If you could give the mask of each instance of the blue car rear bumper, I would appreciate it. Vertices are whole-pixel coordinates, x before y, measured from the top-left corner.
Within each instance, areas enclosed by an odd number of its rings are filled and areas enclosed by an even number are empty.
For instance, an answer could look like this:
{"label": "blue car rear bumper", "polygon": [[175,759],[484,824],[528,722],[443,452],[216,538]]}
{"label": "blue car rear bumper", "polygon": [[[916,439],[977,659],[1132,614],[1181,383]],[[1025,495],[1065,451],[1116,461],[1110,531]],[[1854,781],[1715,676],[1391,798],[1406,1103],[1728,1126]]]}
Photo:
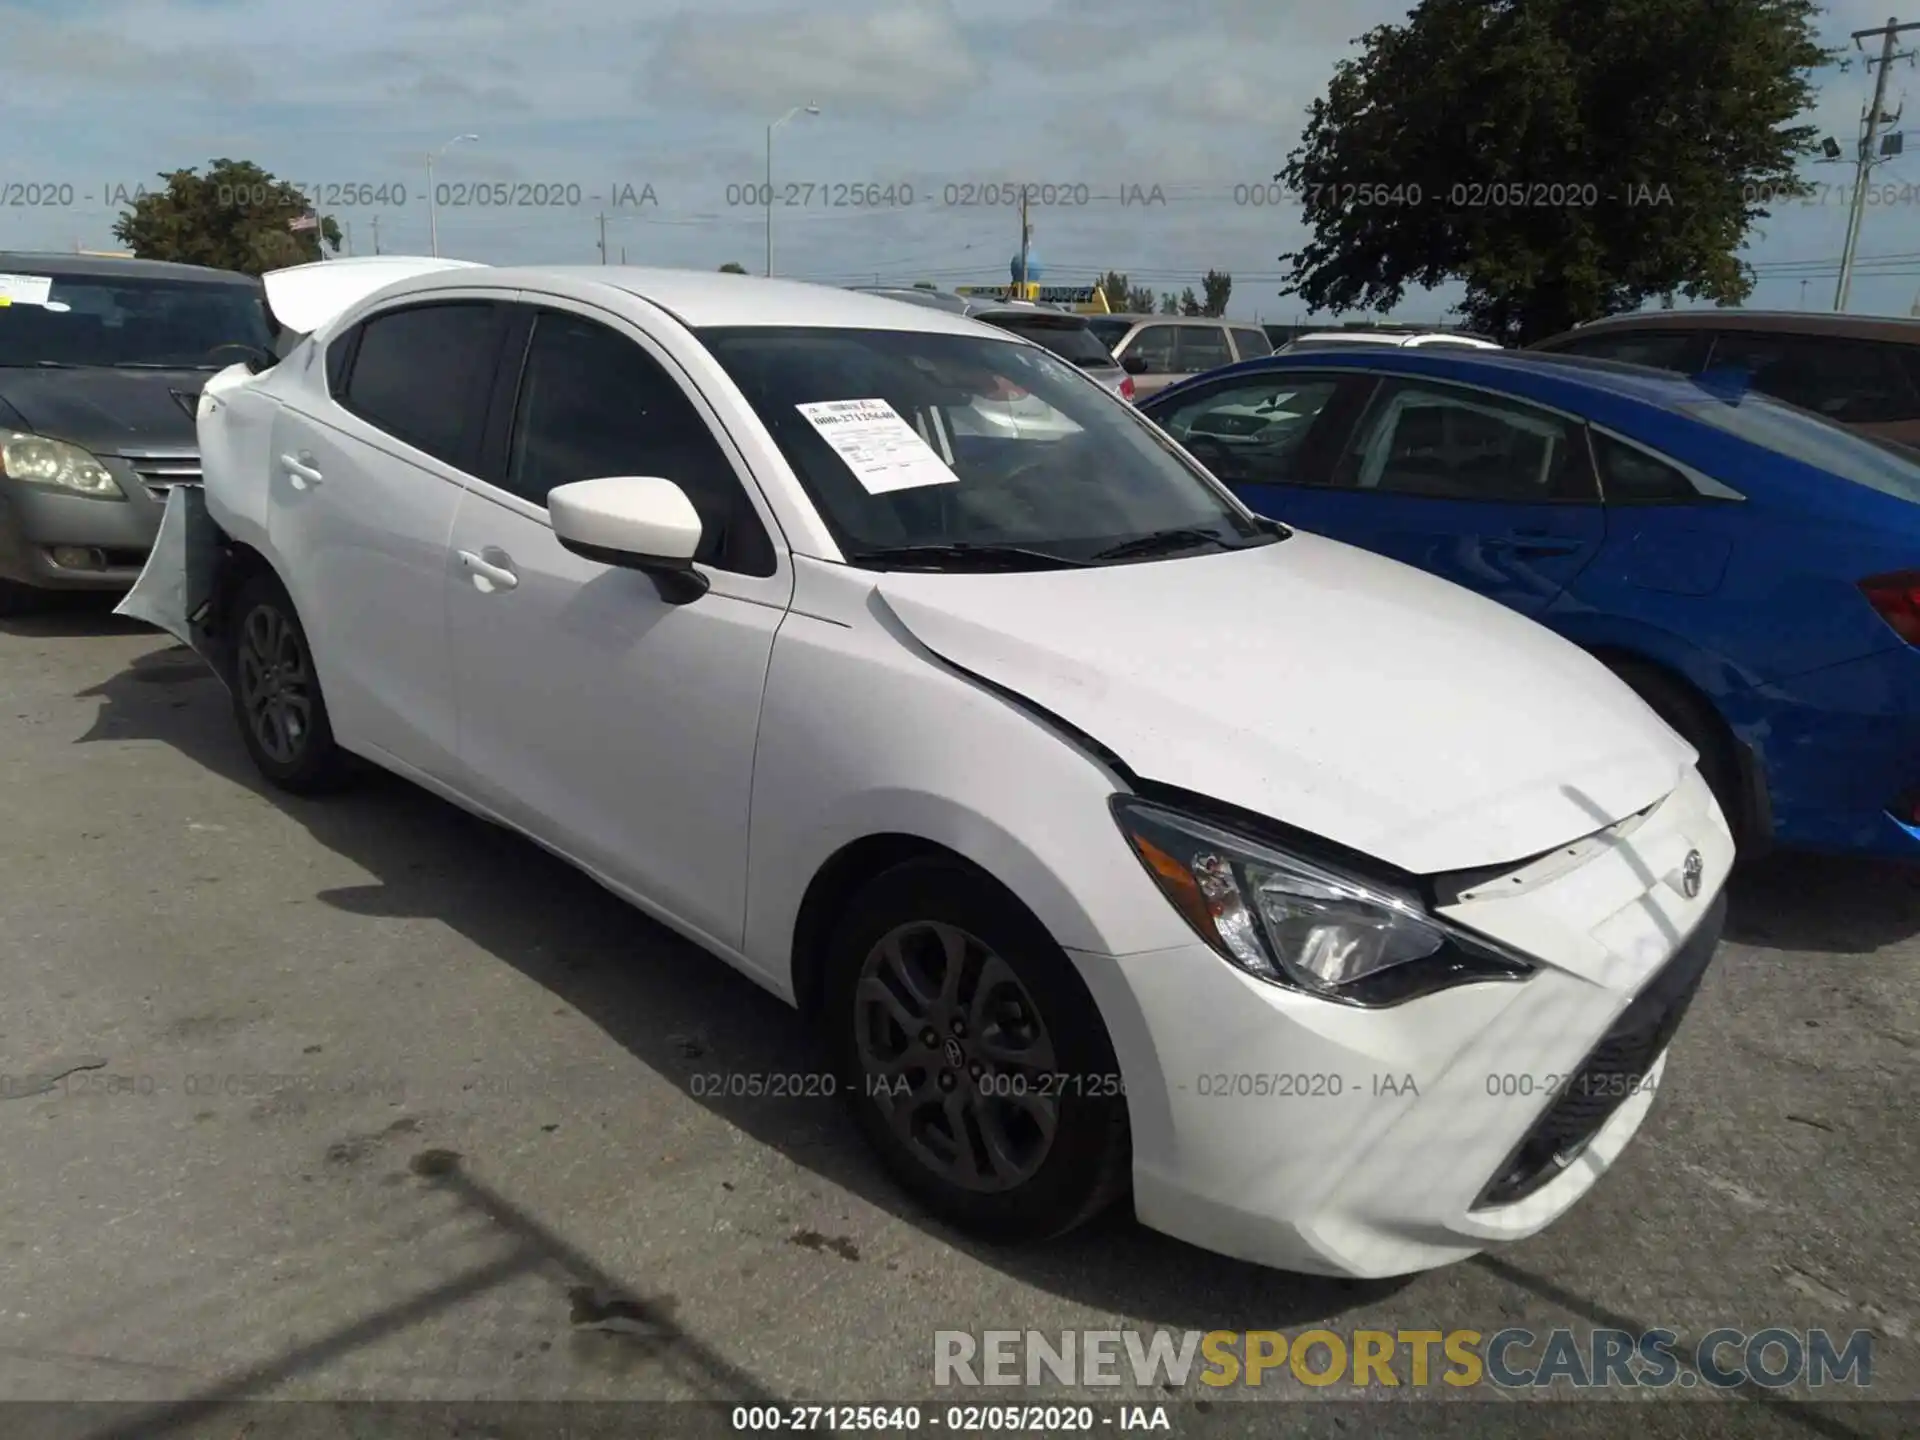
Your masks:
{"label": "blue car rear bumper", "polygon": [[1920,650],[1903,647],[1718,698],[1725,717],[1754,757],[1772,819],[1774,842],[1782,847],[1920,858],[1920,824],[1913,823],[1920,798]]}

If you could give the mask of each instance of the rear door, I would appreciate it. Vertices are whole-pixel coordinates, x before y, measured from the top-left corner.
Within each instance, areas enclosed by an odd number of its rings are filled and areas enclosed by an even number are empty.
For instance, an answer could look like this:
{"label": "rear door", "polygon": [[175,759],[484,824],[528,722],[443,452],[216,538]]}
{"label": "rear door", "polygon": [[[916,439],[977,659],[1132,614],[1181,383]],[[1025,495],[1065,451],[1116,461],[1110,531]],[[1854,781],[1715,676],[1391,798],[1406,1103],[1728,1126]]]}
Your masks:
{"label": "rear door", "polygon": [[378,312],[329,345],[329,395],[304,387],[274,421],[268,508],[269,539],[310,640],[335,731],[349,749],[377,752],[441,779],[457,775],[455,712],[445,613],[449,538],[459,501],[473,472],[505,320],[505,305],[481,295],[402,304]]}
{"label": "rear door", "polygon": [[1179,327],[1175,352],[1175,367],[1183,376],[1200,374],[1235,363],[1235,357],[1228,341],[1226,328],[1222,325],[1192,324]]}
{"label": "rear door", "polygon": [[1538,615],[1592,562],[1606,540],[1606,521],[1583,422],[1490,392],[1420,379],[1385,378],[1331,461],[1324,486],[1312,492],[1302,524],[1413,565],[1487,595],[1526,615]]}

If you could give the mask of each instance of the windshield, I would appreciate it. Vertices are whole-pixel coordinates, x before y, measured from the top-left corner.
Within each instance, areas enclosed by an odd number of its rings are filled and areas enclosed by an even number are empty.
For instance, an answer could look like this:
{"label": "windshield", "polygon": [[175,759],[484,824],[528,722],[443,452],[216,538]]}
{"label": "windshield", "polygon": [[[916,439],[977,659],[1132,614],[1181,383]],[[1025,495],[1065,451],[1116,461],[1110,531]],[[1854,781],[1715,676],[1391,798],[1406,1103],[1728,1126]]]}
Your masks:
{"label": "windshield", "polygon": [[1023,314],[989,314],[977,318],[1042,346],[1058,356],[1084,368],[1117,368],[1118,364],[1107,347],[1100,341],[1087,324],[1078,320],[1051,320]]}
{"label": "windshield", "polygon": [[1019,569],[1143,558],[1269,543],[1285,531],[1244,511],[1127,405],[1045,350],[993,338],[912,331],[736,327],[702,331],[703,341],[753,405],[851,562],[880,568]]}
{"label": "windshield", "polygon": [[1735,401],[1706,397],[1681,403],[1682,412],[1737,437],[1853,482],[1911,502],[1920,503],[1920,465],[1909,447],[1882,444],[1827,420],[1751,391]]}
{"label": "windshield", "polygon": [[1121,341],[1133,327],[1133,322],[1129,320],[1104,320],[1095,318],[1088,322],[1088,327],[1099,341],[1110,350]]}
{"label": "windshield", "polygon": [[239,344],[270,351],[276,330],[268,316],[263,291],[256,285],[163,280],[95,274],[71,275],[53,274],[5,276],[10,303],[0,307],[0,367],[64,366],[144,368],[220,369],[245,357],[242,352],[218,347]]}

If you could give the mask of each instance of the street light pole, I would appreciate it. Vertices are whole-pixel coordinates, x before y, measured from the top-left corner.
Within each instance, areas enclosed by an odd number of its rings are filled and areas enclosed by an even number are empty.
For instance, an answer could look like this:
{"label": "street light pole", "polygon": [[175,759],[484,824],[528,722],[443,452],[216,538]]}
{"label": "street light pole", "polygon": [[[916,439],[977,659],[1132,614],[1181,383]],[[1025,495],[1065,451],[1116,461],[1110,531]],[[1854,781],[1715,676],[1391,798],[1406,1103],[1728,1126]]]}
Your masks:
{"label": "street light pole", "polygon": [[781,117],[768,125],[766,133],[765,220],[766,230],[765,253],[765,275],[771,278],[773,263],[773,177],[772,164],[774,131],[801,113],[817,117],[821,113],[818,106],[809,104],[794,107]]}
{"label": "street light pole", "polygon": [[434,151],[428,153],[426,158],[427,186],[429,204],[430,254],[438,258],[437,227],[437,200],[434,181],[434,166],[436,160],[455,144],[465,141],[478,141],[478,134],[466,133],[451,138]]}

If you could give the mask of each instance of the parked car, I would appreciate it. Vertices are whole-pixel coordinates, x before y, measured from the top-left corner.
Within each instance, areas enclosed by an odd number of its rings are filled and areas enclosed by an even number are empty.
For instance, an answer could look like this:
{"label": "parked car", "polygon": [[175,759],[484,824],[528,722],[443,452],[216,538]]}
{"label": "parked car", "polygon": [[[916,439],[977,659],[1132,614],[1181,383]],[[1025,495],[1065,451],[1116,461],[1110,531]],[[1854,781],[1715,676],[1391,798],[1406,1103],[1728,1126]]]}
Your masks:
{"label": "parked car", "polygon": [[1258,512],[1418,565],[1534,618],[1606,661],[1693,746],[1743,843],[1920,856],[1920,472],[1914,454],[1861,437],[1773,399],[1625,364],[1505,352],[1376,347],[1281,355],[1164,392],[1145,411]]}
{"label": "parked car", "polygon": [[1602,319],[1534,344],[1535,351],[1615,360],[1694,374],[1722,370],[1742,375],[1752,388],[1863,432],[1910,445],[1920,444],[1920,319],[1794,311],[1777,312],[1714,308],[1631,313]]}
{"label": "parked car", "polygon": [[1272,352],[1272,347],[1262,327],[1214,318],[1131,314],[1088,316],[1091,329],[1135,380],[1135,400],[1150,396],[1185,377]]}
{"label": "parked car", "polygon": [[1501,349],[1500,345],[1491,339],[1459,331],[1386,328],[1349,328],[1334,330],[1310,331],[1299,335],[1282,347],[1280,353],[1290,353],[1305,348],[1322,349],[1332,346],[1389,346],[1411,348],[1434,346],[1473,349]]}
{"label": "parked car", "polygon": [[971,317],[1037,343],[1073,364],[1121,398],[1132,402],[1136,394],[1135,382],[1094,331],[1087,316],[1037,307],[998,305],[968,311]]}
{"label": "parked car", "polygon": [[[209,545],[210,567],[155,565],[125,604],[197,646],[230,685],[242,740],[266,779],[296,793],[337,784],[352,753],[525,834],[800,1008],[825,1044],[828,1079],[892,1173],[940,1217],[995,1237],[1058,1234],[1128,1188],[1145,1223],[1231,1255],[1294,1269],[1381,1276],[1429,1268],[1542,1229],[1592,1186],[1647,1116],[1675,1027],[1717,944],[1733,840],[1684,743],[1601,664],[1509,610],[1405,566],[1257,518],[1138,416],[1045,349],[958,316],[812,285],[589,265],[428,273],[349,301],[278,368],[219,376],[201,413],[206,492],[177,496],[158,556]],[[1071,438],[956,434],[956,423],[993,384],[1015,385],[1072,420]]]}
{"label": "parked car", "polygon": [[967,298],[953,293],[908,286],[855,286],[850,288],[856,292],[870,294],[958,314],[967,314],[970,307]]}
{"label": "parked car", "polygon": [[268,359],[275,339],[258,280],[232,272],[160,262],[63,254],[0,253],[0,613],[31,608],[48,590],[126,590],[144,565],[170,488],[200,479],[193,418],[198,391],[208,376],[246,354]]}

